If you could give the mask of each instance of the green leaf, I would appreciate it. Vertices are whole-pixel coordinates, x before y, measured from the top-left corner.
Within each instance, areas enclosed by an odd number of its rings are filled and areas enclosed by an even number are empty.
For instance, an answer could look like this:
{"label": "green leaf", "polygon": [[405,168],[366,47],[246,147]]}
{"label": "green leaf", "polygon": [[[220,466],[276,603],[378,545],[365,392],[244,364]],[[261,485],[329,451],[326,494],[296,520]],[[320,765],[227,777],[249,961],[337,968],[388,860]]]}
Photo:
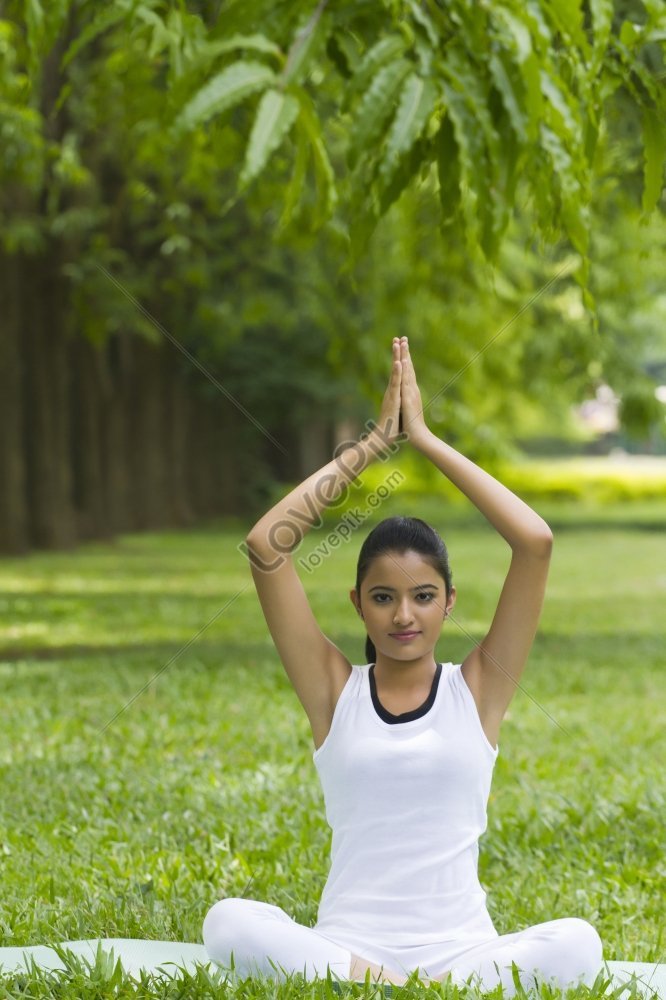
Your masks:
{"label": "green leaf", "polygon": [[44,10],[39,0],[25,0],[25,19],[26,35],[29,55],[28,62],[29,75],[33,78],[38,75],[46,32],[44,20]]}
{"label": "green leaf", "polygon": [[[504,225],[501,203],[497,195],[500,182],[501,162],[503,156],[502,145],[490,112],[490,91],[487,77],[474,71],[474,67],[460,50],[452,47],[447,54],[447,62],[442,68],[445,75],[451,79],[457,92],[461,95],[468,114],[480,132],[476,139],[478,147],[472,158],[477,182],[474,189],[476,198],[475,209],[481,226],[478,241],[486,256],[491,256],[499,235]],[[456,138],[460,147],[460,136],[456,130]]]}
{"label": "green leaf", "polygon": [[526,23],[505,7],[498,5],[490,9],[492,17],[502,29],[501,33],[508,41],[508,46],[515,53],[518,63],[523,64],[533,53],[532,39],[529,27]]}
{"label": "green leaf", "polygon": [[491,54],[489,66],[493,82],[501,97],[515,133],[523,143],[527,141],[527,119],[522,107],[521,81],[515,77],[513,68],[505,52]]}
{"label": "green leaf", "polygon": [[426,12],[416,0],[407,0],[407,5],[415,20],[425,32],[431,45],[435,50],[439,48],[441,41],[432,21]]}
{"label": "green leaf", "polygon": [[498,133],[502,136],[502,155],[500,159],[499,175],[497,179],[497,192],[494,197],[494,205],[496,221],[490,240],[489,248],[491,257],[499,247],[499,236],[506,230],[511,214],[515,199],[515,190],[519,174],[518,169],[523,148],[514,130],[509,126],[507,113],[503,108],[495,122]]}
{"label": "green leaf", "polygon": [[67,66],[76,55],[89,43],[109,28],[127,18],[129,12],[122,5],[112,5],[102,8],[101,12],[80,32],[64,54],[62,61],[63,68]]}
{"label": "green leaf", "polygon": [[642,132],[644,148],[644,185],[642,199],[642,212],[647,215],[655,208],[660,197],[664,182],[664,161],[666,157],[666,126],[656,110],[646,106],[643,110],[642,123]]}
{"label": "green leaf", "polygon": [[538,136],[538,127],[543,111],[544,104],[540,84],[540,66],[539,59],[533,52],[528,59],[520,66],[525,87],[525,108],[528,115],[529,127],[528,132],[530,140],[535,140]]}
{"label": "green leaf", "polygon": [[613,12],[613,0],[590,0],[590,10],[592,19],[593,37],[593,50],[590,65],[590,79],[594,80],[604,60],[612,26]]}
{"label": "green leaf", "polygon": [[354,169],[361,153],[374,148],[383,132],[384,126],[394,107],[395,97],[402,82],[413,65],[407,59],[401,59],[380,68],[366,92],[357,109],[348,150],[348,161],[350,168]]}
{"label": "green leaf", "polygon": [[585,257],[588,251],[589,241],[589,206],[581,196],[580,184],[576,175],[572,158],[559,137],[547,124],[542,123],[541,128],[542,144],[549,154],[553,168],[553,180],[559,185],[561,204],[560,211],[563,224],[574,247]]}
{"label": "green leaf", "polygon": [[572,137],[577,136],[580,130],[580,123],[577,119],[577,109],[572,101],[567,101],[567,88],[560,80],[561,88],[551,74],[543,68],[540,75],[542,94],[543,92],[549,112],[556,111],[568,136]]}
{"label": "green leaf", "polygon": [[407,0],[408,5],[415,22],[420,29],[415,32],[414,47],[418,56],[420,74],[427,78],[431,73],[433,60],[441,45],[441,40],[430,18],[419,3],[415,0]]}
{"label": "green leaf", "polygon": [[333,27],[333,21],[325,12],[321,13],[318,9],[297,32],[289,51],[283,72],[282,83],[286,84],[300,82],[306,76],[316,57],[325,47],[327,39]]}
{"label": "green leaf", "polygon": [[432,157],[431,140],[423,137],[411,145],[411,147],[401,157],[392,172],[380,182],[380,211],[384,214],[414,178],[424,164],[430,164]]}
{"label": "green leaf", "polygon": [[643,0],[643,4],[648,14],[648,25],[652,27],[657,24],[663,24],[666,19],[666,12],[664,8],[663,0]]}
{"label": "green leaf", "polygon": [[275,73],[263,63],[239,61],[232,64],[214,77],[193,97],[179,115],[174,125],[175,129],[191,129],[241,102],[244,98],[257,91],[265,88],[275,82]]}
{"label": "green leaf", "polygon": [[483,134],[478,121],[467,105],[465,96],[447,81],[443,79],[442,86],[445,94],[447,113],[450,118],[459,154],[461,206],[466,223],[465,232],[469,247],[478,239],[479,220],[488,202],[486,153]]}
{"label": "green leaf", "polygon": [[388,133],[385,154],[380,163],[380,173],[386,185],[390,180],[392,175],[397,168],[398,162],[410,149],[419,137],[435,106],[438,95],[437,89],[432,81],[423,79],[412,72],[403,86],[397,111]]}
{"label": "green leaf", "polygon": [[371,80],[383,65],[396,63],[405,51],[405,40],[401,35],[391,34],[381,39],[367,51],[360,61],[351,82],[347,85],[343,103],[343,110],[347,110],[350,106],[351,100],[356,94],[366,90]]}
{"label": "green leaf", "polygon": [[272,152],[277,148],[291,127],[299,112],[299,102],[295,97],[282,91],[269,89],[262,95],[248,143],[245,160],[239,183],[241,188],[245,188],[263,169]]}
{"label": "green leaf", "polygon": [[310,141],[316,175],[318,196],[312,220],[312,230],[319,228],[332,214],[338,199],[335,176],[324,142],[320,123],[308,93],[298,86],[295,90],[298,96],[300,106],[298,120],[302,125]]}
{"label": "green leaf", "polygon": [[584,124],[583,142],[584,154],[587,161],[592,169],[600,130],[600,122],[595,110],[588,106],[587,111],[587,117]]}
{"label": "green leaf", "polygon": [[350,263],[353,267],[359,261],[371,238],[377,226],[380,217],[378,208],[367,198],[352,214],[349,228],[350,244]]}
{"label": "green leaf", "polygon": [[[491,10],[496,41],[490,63],[491,74],[509,112],[514,128],[520,129],[520,117],[530,142],[538,138],[538,126],[542,116],[543,106],[540,78],[542,59],[535,49],[533,37],[529,27],[535,27],[525,22],[503,7],[492,5]],[[512,99],[518,100],[519,90],[516,80],[516,73],[522,82],[523,94],[519,102],[519,111],[510,107]],[[550,37],[540,15],[536,22],[537,29],[544,34],[547,41]],[[502,78],[502,69],[507,77],[506,82]],[[530,14],[535,12],[530,7]]]}
{"label": "green leaf", "polygon": [[151,44],[148,53],[148,57],[152,60],[164,48],[170,47],[171,35],[166,24],[162,20],[157,13],[144,6],[140,6],[136,12],[137,19],[142,20],[153,26],[153,32]]}
{"label": "green leaf", "polygon": [[439,196],[442,213],[442,221],[444,225],[450,224],[459,215],[460,197],[460,168],[458,147],[455,139],[453,126],[449,116],[445,115],[441,121],[439,130],[435,138],[435,147],[439,184]]}
{"label": "green leaf", "polygon": [[276,56],[282,61],[285,57],[280,47],[265,36],[260,34],[244,35],[240,33],[229,37],[208,42],[203,47],[203,54],[208,57],[228,52],[237,49],[248,49]]}
{"label": "green leaf", "polygon": [[564,42],[573,44],[585,57],[589,56],[589,43],[583,28],[583,6],[580,0],[545,0],[544,5],[548,13],[552,16],[557,28],[561,35]]}
{"label": "green leaf", "polygon": [[357,54],[353,49],[353,42],[348,38],[339,34],[332,34],[328,39],[326,46],[326,53],[328,57],[334,64],[342,76],[348,81],[353,76],[354,68],[356,64]]}
{"label": "green leaf", "polygon": [[286,191],[284,208],[278,224],[277,231],[279,236],[288,226],[292,219],[295,208],[299,201],[304,187],[306,174],[310,151],[308,135],[301,123],[297,119],[296,126],[296,135],[297,139],[296,156],[293,173]]}
{"label": "green leaf", "polygon": [[623,45],[630,47],[641,37],[641,26],[632,22],[625,20],[621,26],[619,38]]}

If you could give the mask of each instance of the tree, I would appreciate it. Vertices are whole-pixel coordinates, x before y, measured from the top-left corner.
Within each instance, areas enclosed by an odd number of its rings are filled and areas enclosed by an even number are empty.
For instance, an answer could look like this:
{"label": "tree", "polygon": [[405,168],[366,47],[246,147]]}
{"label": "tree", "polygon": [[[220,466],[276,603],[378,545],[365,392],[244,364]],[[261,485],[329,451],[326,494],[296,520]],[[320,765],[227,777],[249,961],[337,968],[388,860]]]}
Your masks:
{"label": "tree", "polygon": [[[590,205],[597,142],[614,96],[629,97],[641,120],[644,157],[642,210],[651,213],[661,194],[666,143],[666,96],[656,77],[663,68],[666,11],[657,0],[615,14],[610,0],[583,5],[549,2],[470,4],[457,0],[386,0],[381,4],[365,2],[331,7],[323,0],[314,5],[276,4],[270,0],[238,0],[225,5],[218,22],[194,44],[190,70],[174,77],[175,134],[195,129],[252,101],[252,121],[236,198],[261,174],[274,150],[293,132],[296,158],[281,223],[287,225],[298,207],[309,163],[314,169],[318,194],[311,217],[315,229],[331,218],[343,192],[348,211],[347,226],[354,259],[358,258],[377,222],[406,187],[424,180],[438,186],[441,225],[464,233],[468,251],[495,261],[520,188],[540,232],[548,239],[563,231],[581,257],[580,281],[588,304]],[[330,156],[324,133],[332,134]],[[154,47],[168,45],[165,35]]]}
{"label": "tree", "polygon": [[[614,317],[595,306],[595,225],[608,209],[630,221],[607,229],[608,288],[618,245],[638,247],[635,212],[647,217],[659,197],[663,155],[663,10],[653,2],[624,9],[596,0],[588,8],[546,0],[519,5],[407,2],[308,5],[252,0],[224,4],[170,0],[5,1],[0,12],[0,304],[0,477],[4,483],[0,545],[16,549],[160,524],[185,524],[223,509],[247,510],[263,496],[271,477],[297,477],[314,452],[299,433],[348,414],[370,415],[384,376],[381,346],[393,332],[408,332],[430,362],[424,386],[440,394],[431,407],[433,419],[477,454],[492,454],[512,430],[513,400],[529,399],[540,380],[554,399],[592,377],[585,368],[601,357],[601,378],[614,370],[641,387],[645,352],[634,347],[646,324],[623,325],[623,302],[617,299]],[[562,305],[573,292],[598,326],[588,337],[589,314],[573,322]],[[491,347],[485,344],[539,290],[538,301]],[[562,349],[573,371],[564,388],[549,359]],[[615,286],[639,310],[638,286]],[[514,390],[503,402],[497,385]]]}

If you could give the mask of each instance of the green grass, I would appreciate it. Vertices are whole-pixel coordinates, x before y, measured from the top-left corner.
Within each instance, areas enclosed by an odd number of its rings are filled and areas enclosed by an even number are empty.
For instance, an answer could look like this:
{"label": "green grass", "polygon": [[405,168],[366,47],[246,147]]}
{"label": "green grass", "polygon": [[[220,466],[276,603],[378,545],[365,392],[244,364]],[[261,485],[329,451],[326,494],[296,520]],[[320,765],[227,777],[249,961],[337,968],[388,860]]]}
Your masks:
{"label": "green grass", "polygon": [[[329,840],[306,719],[280,667],[258,603],[246,560],[236,549],[244,530],[237,524],[182,533],[125,536],[115,545],[92,544],[72,553],[37,554],[0,562],[0,678],[4,721],[0,731],[0,945],[48,944],[77,938],[130,937],[199,941],[203,916],[218,897],[243,894],[283,906],[296,920],[312,924],[327,871]],[[556,544],[543,621],[523,682],[503,726],[479,869],[491,913],[500,934],[560,916],[579,915],[598,927],[608,960],[660,961],[666,952],[663,916],[666,717],[664,650],[666,580],[665,503],[605,507],[539,506],[556,528]],[[508,562],[508,548],[474,513],[432,500],[408,508],[436,525],[448,542],[457,590],[456,625],[448,623],[437,649],[438,659],[459,661],[488,626]],[[364,635],[349,599],[359,545],[370,525],[369,521],[314,572],[301,574],[322,627],[355,663],[362,663]],[[126,984],[111,983],[111,971],[78,970],[63,984],[38,971],[0,983],[0,996],[125,996]],[[325,983],[306,987],[297,980],[279,987],[251,980],[232,990],[249,998],[330,995]],[[142,996],[210,996],[226,989],[202,976],[188,978],[180,988],[151,981],[137,988]],[[399,494],[382,505],[381,517],[404,509]],[[298,554],[309,552],[327,531],[308,536]]]}

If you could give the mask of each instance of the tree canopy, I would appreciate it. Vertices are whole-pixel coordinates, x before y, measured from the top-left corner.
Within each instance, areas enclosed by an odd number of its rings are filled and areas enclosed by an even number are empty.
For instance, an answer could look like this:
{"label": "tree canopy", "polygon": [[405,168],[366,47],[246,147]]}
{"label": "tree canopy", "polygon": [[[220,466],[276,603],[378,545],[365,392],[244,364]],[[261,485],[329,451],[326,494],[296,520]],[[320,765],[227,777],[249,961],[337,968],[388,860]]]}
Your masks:
{"label": "tree canopy", "polygon": [[[26,291],[40,267],[62,286],[66,328],[99,348],[129,334],[188,354],[179,355],[181,378],[200,394],[214,398],[223,386],[278,440],[323,412],[332,419],[371,413],[385,377],[384,347],[395,333],[411,335],[434,425],[475,453],[492,453],[541,411],[561,423],[569,403],[605,380],[622,396],[624,424],[642,434],[664,420],[654,400],[655,376],[665,356],[663,313],[665,102],[663,82],[666,11],[658,0],[536,0],[471,4],[460,0],[390,0],[352,3],[185,0],[5,0],[0,9],[0,244],[6,257],[18,259]],[[246,421],[242,455],[256,454],[260,432]]]}

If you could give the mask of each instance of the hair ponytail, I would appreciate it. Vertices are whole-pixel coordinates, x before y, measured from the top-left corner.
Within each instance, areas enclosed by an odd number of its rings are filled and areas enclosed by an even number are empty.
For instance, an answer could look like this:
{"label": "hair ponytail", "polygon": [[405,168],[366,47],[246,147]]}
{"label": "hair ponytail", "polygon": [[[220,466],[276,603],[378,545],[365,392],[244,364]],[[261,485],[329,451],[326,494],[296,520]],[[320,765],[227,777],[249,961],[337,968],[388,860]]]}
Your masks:
{"label": "hair ponytail", "polygon": [[[409,550],[417,552],[440,574],[444,581],[447,599],[452,589],[452,576],[445,544],[437,531],[421,519],[402,516],[393,516],[380,521],[370,532],[362,544],[357,564],[356,583],[356,593],[360,600],[361,584],[369,569],[373,559],[388,552],[403,553]],[[367,664],[376,662],[376,649],[370,637],[366,634],[365,652]]]}

